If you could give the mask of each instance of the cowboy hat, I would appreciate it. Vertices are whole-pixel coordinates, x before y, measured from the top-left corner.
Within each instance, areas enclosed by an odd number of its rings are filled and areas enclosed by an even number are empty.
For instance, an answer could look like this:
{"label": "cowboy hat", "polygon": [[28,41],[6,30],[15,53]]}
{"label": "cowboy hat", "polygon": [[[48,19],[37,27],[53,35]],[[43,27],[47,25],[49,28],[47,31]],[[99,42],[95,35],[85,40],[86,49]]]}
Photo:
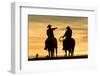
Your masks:
{"label": "cowboy hat", "polygon": [[47,27],[48,28],[52,27],[51,26],[50,23]]}

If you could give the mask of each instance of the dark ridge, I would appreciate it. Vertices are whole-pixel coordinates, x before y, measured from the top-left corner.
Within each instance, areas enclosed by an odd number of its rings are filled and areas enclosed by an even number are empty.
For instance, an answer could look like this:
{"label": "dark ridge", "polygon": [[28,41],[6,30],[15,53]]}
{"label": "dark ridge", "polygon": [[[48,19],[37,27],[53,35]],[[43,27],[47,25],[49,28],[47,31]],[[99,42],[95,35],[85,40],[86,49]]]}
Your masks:
{"label": "dark ridge", "polygon": [[28,61],[32,61],[43,60],[55,60],[68,59],[83,59],[88,58],[88,55],[81,55],[77,56],[68,56],[64,57],[66,56],[60,57],[53,57],[49,58],[51,57],[46,57],[36,58],[32,58],[28,59]]}

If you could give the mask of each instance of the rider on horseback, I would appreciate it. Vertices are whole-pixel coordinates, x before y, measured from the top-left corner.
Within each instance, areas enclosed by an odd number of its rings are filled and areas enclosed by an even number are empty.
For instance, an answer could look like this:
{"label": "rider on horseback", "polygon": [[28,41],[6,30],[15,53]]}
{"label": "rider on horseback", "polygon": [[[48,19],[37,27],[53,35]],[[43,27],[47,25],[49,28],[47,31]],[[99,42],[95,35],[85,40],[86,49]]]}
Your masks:
{"label": "rider on horseback", "polygon": [[[63,39],[65,36],[65,40],[64,43],[65,42],[70,39],[71,39],[72,35],[72,29],[68,26],[65,28],[67,29],[65,33],[62,37]],[[64,45],[66,44],[63,43],[63,51],[65,49]]]}
{"label": "rider on horseback", "polygon": [[50,39],[53,40],[54,39],[54,35],[53,31],[56,29],[57,29],[57,27],[55,28],[51,28],[51,27],[50,23],[47,27],[48,29],[47,30],[47,34],[48,38],[45,42],[45,48],[43,49],[47,50],[46,42]]}

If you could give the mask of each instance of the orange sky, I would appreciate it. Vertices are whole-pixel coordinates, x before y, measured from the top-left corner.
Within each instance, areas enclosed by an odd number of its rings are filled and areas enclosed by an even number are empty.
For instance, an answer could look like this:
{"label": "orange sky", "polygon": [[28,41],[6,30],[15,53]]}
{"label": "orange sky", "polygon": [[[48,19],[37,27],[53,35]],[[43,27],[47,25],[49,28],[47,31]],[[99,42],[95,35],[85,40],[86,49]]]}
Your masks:
{"label": "orange sky", "polygon": [[39,54],[40,58],[41,56],[45,56],[49,54],[48,53],[45,49],[44,51],[44,43],[47,37],[46,34],[46,32],[48,24],[54,25],[51,27],[58,27],[58,29],[54,31],[54,34],[58,41],[58,55],[61,56],[59,55],[64,55],[64,51],[62,49],[62,42],[59,42],[59,37],[61,36],[65,33],[67,25],[71,25],[69,26],[71,27],[73,32],[73,36],[71,36],[75,39],[76,43],[74,56],[75,55],[87,55],[88,53],[88,18],[86,17],[77,17],[61,16],[45,16],[33,15],[29,15],[28,18],[28,23],[29,31],[28,36],[29,34],[29,38],[28,42],[29,40],[28,55],[29,57],[33,57],[37,55],[35,54]]}

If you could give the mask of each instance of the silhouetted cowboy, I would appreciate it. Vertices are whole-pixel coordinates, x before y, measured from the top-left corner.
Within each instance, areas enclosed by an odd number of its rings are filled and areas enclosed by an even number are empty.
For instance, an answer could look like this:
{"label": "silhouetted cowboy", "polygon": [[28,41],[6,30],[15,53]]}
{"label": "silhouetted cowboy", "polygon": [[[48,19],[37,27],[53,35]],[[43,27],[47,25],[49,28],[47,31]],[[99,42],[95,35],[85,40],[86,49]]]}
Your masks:
{"label": "silhouetted cowboy", "polygon": [[54,35],[53,31],[56,29],[57,29],[57,27],[55,28],[51,28],[51,27],[50,23],[47,27],[48,29],[47,30],[47,34],[48,38],[46,42],[45,41],[45,49],[44,47],[45,51],[47,48],[46,43],[49,39],[53,39],[52,40],[54,39]]}
{"label": "silhouetted cowboy", "polygon": [[65,28],[67,29],[65,33],[62,37],[64,38],[65,36],[65,40],[63,42],[63,49],[64,51],[66,47],[65,46],[65,45],[70,48],[70,46],[65,44],[71,41],[70,40],[72,36],[72,31],[70,27],[68,26]]}
{"label": "silhouetted cowboy", "polygon": [[47,27],[48,28],[47,33],[48,38],[54,38],[54,33],[52,32],[56,29],[57,29],[57,27],[55,28],[51,28],[51,27],[50,23]]}
{"label": "silhouetted cowboy", "polygon": [[66,39],[70,39],[72,36],[72,31],[70,27],[68,26],[65,28],[67,29],[65,33],[62,37],[66,37]]}

